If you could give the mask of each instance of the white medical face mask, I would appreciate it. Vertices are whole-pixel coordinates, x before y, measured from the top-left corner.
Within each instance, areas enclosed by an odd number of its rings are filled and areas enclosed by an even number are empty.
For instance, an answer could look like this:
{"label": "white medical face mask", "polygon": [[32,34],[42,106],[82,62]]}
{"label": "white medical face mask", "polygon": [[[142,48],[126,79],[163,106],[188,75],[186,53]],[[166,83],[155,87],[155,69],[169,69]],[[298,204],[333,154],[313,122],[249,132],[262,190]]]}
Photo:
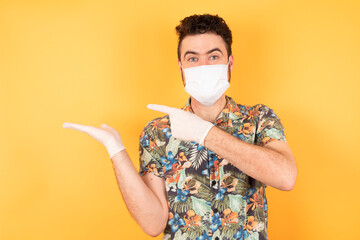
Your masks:
{"label": "white medical face mask", "polygon": [[186,81],[185,91],[193,97],[202,104],[206,106],[211,106],[223,95],[230,85],[228,81],[228,71],[229,61],[227,65],[205,65],[187,68],[183,69],[181,65],[185,75],[185,83]]}

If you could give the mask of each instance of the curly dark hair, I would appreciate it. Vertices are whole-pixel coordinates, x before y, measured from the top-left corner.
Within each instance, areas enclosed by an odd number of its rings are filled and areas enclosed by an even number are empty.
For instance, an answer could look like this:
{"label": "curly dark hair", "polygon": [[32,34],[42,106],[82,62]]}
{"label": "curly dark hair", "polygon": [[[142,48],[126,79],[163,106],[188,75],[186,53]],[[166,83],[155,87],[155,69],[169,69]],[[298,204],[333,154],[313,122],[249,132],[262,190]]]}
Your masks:
{"label": "curly dark hair", "polygon": [[187,17],[180,21],[180,24],[175,28],[177,34],[179,38],[177,51],[178,53],[178,57],[179,61],[181,60],[180,51],[180,45],[183,39],[188,35],[201,34],[209,32],[214,33],[221,36],[226,44],[226,49],[229,57],[231,54],[232,34],[229,28],[223,18],[222,18],[217,15],[212,15],[208,14],[198,15],[197,14]]}

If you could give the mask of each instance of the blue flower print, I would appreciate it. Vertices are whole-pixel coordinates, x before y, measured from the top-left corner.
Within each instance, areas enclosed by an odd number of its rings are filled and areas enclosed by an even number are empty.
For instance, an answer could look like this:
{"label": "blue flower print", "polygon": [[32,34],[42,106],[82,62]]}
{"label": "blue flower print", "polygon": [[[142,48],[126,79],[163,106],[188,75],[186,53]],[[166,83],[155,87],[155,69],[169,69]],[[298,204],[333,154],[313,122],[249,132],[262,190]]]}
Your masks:
{"label": "blue flower print", "polygon": [[249,188],[246,193],[246,196],[241,197],[248,202],[246,203],[251,203],[250,199],[255,192],[255,189],[253,188]]}
{"label": "blue flower print", "polygon": [[187,198],[187,196],[190,192],[189,190],[185,190],[181,191],[179,188],[177,191],[177,196],[175,198],[175,202],[182,201],[182,202],[186,202]]}
{"label": "blue flower print", "polygon": [[220,188],[220,189],[216,196],[216,200],[219,200],[219,198],[222,202],[223,200],[225,196],[226,195],[224,195],[226,191],[227,193],[227,188]]}
{"label": "blue flower print", "polygon": [[170,138],[172,135],[170,129],[171,128],[165,128],[161,131],[164,133],[165,133],[166,138]]}
{"label": "blue flower print", "polygon": [[243,240],[247,238],[249,235],[249,234],[246,230],[241,227],[241,229],[232,237],[235,239]]}
{"label": "blue flower print", "polygon": [[148,135],[146,132],[144,135],[140,140],[140,142],[141,146],[145,148],[145,147],[149,147],[149,142]]}
{"label": "blue flower print", "polygon": [[214,166],[214,162],[218,159],[216,154],[210,150],[209,151],[209,159],[210,159],[206,164],[206,169],[202,171],[202,175],[204,175],[209,176],[209,172],[211,168],[212,167]]}
{"label": "blue flower print", "polygon": [[208,168],[206,169],[201,172],[203,176],[204,175],[208,177],[210,176],[210,172]]}
{"label": "blue flower print", "polygon": [[161,161],[165,166],[165,171],[168,171],[172,169],[172,165],[177,161],[174,157],[174,156],[171,151],[169,151],[166,158],[162,157],[161,156]]}
{"label": "blue flower print", "polygon": [[185,223],[184,219],[178,217],[180,216],[176,213],[175,213],[174,217],[169,220],[168,223],[171,227],[171,229],[174,233],[175,232],[180,228],[178,227],[185,226]]}
{"label": "blue flower print", "polygon": [[210,240],[213,239],[209,236],[208,235],[205,230],[202,236],[201,234],[200,236],[195,239],[198,240]]}
{"label": "blue flower print", "polygon": [[197,143],[196,142],[197,146],[197,151],[200,151],[204,149],[204,146],[201,145]]}
{"label": "blue flower print", "polygon": [[209,177],[210,175],[210,169],[214,166],[214,162],[218,159],[216,154],[210,150],[209,151],[209,158],[210,158],[209,162],[206,163],[206,169],[201,172],[203,176],[204,175]]}
{"label": "blue flower print", "polygon": [[246,140],[246,138],[243,133],[239,132],[235,133],[232,135],[244,141]]}
{"label": "blue flower print", "polygon": [[209,149],[208,154],[209,158],[211,158],[217,155],[212,151],[210,150]]}
{"label": "blue flower print", "polygon": [[212,227],[212,231],[215,232],[221,225],[222,224],[221,219],[218,212],[216,213],[212,216],[211,217]]}
{"label": "blue flower print", "polygon": [[266,213],[268,210],[267,198],[264,198],[264,201],[263,208]]}

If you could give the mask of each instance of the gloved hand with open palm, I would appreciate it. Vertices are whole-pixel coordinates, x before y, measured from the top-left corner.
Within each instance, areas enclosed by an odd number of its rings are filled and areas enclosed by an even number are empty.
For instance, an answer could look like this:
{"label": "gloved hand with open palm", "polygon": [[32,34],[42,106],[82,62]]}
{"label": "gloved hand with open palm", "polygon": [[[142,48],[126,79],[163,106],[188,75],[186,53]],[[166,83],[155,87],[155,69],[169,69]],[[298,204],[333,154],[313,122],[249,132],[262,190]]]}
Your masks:
{"label": "gloved hand with open palm", "polygon": [[63,125],[64,128],[68,128],[80,131],[85,133],[89,135],[94,138],[105,146],[111,158],[117,153],[125,149],[125,147],[117,130],[111,127],[106,124],[102,124],[99,128],[91,126],[82,125],[73,123],[65,122]]}

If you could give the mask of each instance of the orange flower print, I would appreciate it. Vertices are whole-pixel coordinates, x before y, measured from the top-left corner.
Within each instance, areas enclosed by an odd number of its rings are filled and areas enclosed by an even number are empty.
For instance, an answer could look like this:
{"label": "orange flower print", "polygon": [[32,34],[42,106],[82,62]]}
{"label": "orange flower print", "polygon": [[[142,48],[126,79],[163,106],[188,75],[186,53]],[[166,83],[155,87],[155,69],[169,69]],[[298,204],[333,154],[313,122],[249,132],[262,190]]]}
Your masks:
{"label": "orange flower print", "polygon": [[181,152],[174,158],[178,160],[181,166],[180,165],[180,169],[189,168],[192,164],[192,162],[188,161],[188,159],[184,152]]}
{"label": "orange flower print", "polygon": [[223,158],[221,162],[220,163],[221,158],[217,155],[210,160],[208,164],[209,168],[210,176],[210,180],[219,180],[219,169],[220,167],[228,164],[229,162]]}
{"label": "orange flower print", "polygon": [[244,224],[244,229],[245,229],[249,232],[254,229],[257,225],[258,224],[255,220],[254,216],[249,216],[245,223]]}
{"label": "orange flower print", "polygon": [[158,172],[155,164],[150,164],[150,166],[148,168],[148,172],[154,172],[155,175],[159,175],[159,173]]}
{"label": "orange flower print", "polygon": [[264,145],[270,142],[278,140],[279,139],[267,137],[264,137],[261,142],[263,145]]}
{"label": "orange flower print", "polygon": [[230,223],[238,223],[238,213],[236,212],[232,212],[230,208],[228,208],[223,211],[224,217],[222,219],[222,224],[225,225],[229,224]]}
{"label": "orange flower print", "polygon": [[241,111],[240,113],[239,108],[237,112],[236,110],[234,113],[236,116],[240,116],[241,115]]}
{"label": "orange flower print", "polygon": [[179,170],[180,172],[181,165],[177,162],[172,165],[172,169],[168,171],[165,171],[165,168],[164,170],[166,178],[166,182],[169,183],[176,182],[176,184],[179,180],[180,176]]}
{"label": "orange flower print", "polygon": [[161,118],[163,119],[158,119],[153,121],[153,122],[150,123],[151,129],[153,131],[157,130],[155,129],[163,130],[165,128],[169,128],[168,119],[166,118]]}
{"label": "orange flower print", "polygon": [[219,161],[217,160],[213,162],[213,166],[210,167],[210,180],[219,180],[219,171],[218,171],[220,166],[219,163]]}
{"label": "orange flower print", "polygon": [[154,141],[151,139],[149,139],[149,146],[151,149],[156,148],[158,148],[158,146],[155,141]]}
{"label": "orange flower print", "polygon": [[[192,162],[188,161],[186,156],[185,156],[183,152],[180,152],[175,159],[179,161],[177,161],[172,165],[172,169],[167,171],[165,175],[171,177],[167,177],[166,180],[167,183],[176,182],[176,183],[179,181],[180,175],[181,170],[184,169],[189,168],[192,164]],[[165,168],[164,171],[166,170]]]}
{"label": "orange flower print", "polygon": [[257,192],[252,195],[253,196],[249,198],[250,203],[248,204],[246,208],[246,211],[247,213],[250,208],[253,210],[258,207],[259,207],[263,208],[264,198],[263,191],[263,187],[259,187],[261,188],[257,190]]}
{"label": "orange flower print", "polygon": [[254,133],[255,126],[253,125],[250,124],[252,123],[245,123],[242,127],[242,131],[244,135],[252,135],[250,134]]}
{"label": "orange flower print", "polygon": [[236,115],[239,116],[241,114],[240,111],[240,110],[237,105],[229,104],[228,103],[230,111]]}
{"label": "orange flower print", "polygon": [[145,131],[142,131],[139,138],[143,138],[145,135]]}
{"label": "orange flower print", "polygon": [[198,190],[201,185],[202,184],[198,181],[197,181],[190,176],[189,176],[187,177],[186,177],[184,182],[183,183],[181,189],[183,190],[187,190],[191,193],[189,194],[194,194],[198,193]]}
{"label": "orange flower print", "polygon": [[238,179],[234,178],[230,173],[226,173],[220,183],[220,187],[222,188],[226,188],[227,190],[227,192],[231,192],[235,191],[237,183],[238,183]]}
{"label": "orange flower print", "polygon": [[187,157],[184,152],[180,152],[177,156],[177,157],[174,158],[178,159],[181,163],[183,161],[187,161],[188,160]]}
{"label": "orange flower print", "polygon": [[193,210],[189,210],[184,217],[185,225],[186,230],[189,230],[187,229],[191,227],[189,226],[201,226],[201,218],[198,214],[197,216]]}
{"label": "orange flower print", "polygon": [[231,119],[229,119],[227,125],[228,123],[228,127],[231,128],[233,127],[233,123]]}
{"label": "orange flower print", "polygon": [[254,109],[249,110],[247,116],[244,118],[248,119],[251,119],[255,117],[259,112],[258,108]]}
{"label": "orange flower print", "polygon": [[189,168],[192,164],[192,162],[188,161],[188,159],[184,152],[181,152],[174,158],[178,160],[181,166],[180,165],[180,169]]}

